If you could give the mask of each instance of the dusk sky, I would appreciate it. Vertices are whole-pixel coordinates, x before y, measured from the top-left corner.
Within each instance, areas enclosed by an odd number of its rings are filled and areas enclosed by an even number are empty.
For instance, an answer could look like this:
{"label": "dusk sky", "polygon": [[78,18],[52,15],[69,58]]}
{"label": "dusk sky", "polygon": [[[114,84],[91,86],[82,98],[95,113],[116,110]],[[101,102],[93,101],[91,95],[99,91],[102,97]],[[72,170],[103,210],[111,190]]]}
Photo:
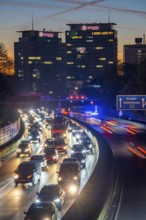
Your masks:
{"label": "dusk sky", "polygon": [[[18,42],[19,34],[15,31],[28,30],[32,29],[32,17],[33,15],[34,26],[34,30],[40,30],[40,31],[44,28],[49,31],[59,31],[63,32],[69,27],[65,24],[72,23],[107,23],[110,17],[110,21],[116,23],[115,29],[118,31],[118,44],[119,60],[123,56],[122,53],[124,44],[133,44],[135,37],[143,37],[143,34],[146,34],[146,0],[80,0],[0,0],[0,42],[4,43],[10,57],[13,57],[14,49],[14,42]],[[109,10],[111,15],[109,17]],[[64,40],[64,34],[62,34]]]}

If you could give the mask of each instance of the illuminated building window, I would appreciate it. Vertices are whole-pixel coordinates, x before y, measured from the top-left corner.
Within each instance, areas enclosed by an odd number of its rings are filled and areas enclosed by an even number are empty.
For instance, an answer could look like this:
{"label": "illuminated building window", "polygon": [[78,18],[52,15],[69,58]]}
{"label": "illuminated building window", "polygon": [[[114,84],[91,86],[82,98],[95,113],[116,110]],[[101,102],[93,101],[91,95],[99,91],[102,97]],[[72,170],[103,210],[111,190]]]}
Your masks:
{"label": "illuminated building window", "polygon": [[19,56],[22,54],[19,52],[18,55]]}
{"label": "illuminated building window", "polygon": [[92,79],[93,77],[94,76],[89,76],[89,79]]}
{"label": "illuminated building window", "polygon": [[41,57],[28,57],[29,60],[41,60]]}
{"label": "illuminated building window", "polygon": [[71,54],[73,52],[71,51],[67,51],[67,54]]}
{"label": "illuminated building window", "polygon": [[98,50],[102,50],[104,48],[102,47],[97,47],[94,49]]}
{"label": "illuminated building window", "polygon": [[21,60],[25,59],[23,58],[25,57],[21,57]]}
{"label": "illuminated building window", "polygon": [[107,41],[112,42],[113,42],[113,39],[110,39]]}
{"label": "illuminated building window", "polygon": [[93,42],[93,39],[89,39],[87,40],[85,41],[87,42]]}
{"label": "illuminated building window", "polygon": [[85,68],[85,65],[77,65],[77,68]]}
{"label": "illuminated building window", "polygon": [[28,61],[28,64],[32,64],[32,61]]}
{"label": "illuminated building window", "polygon": [[68,43],[67,46],[71,46],[73,45]]}
{"label": "illuminated building window", "polygon": [[60,57],[56,57],[56,60],[62,60],[62,58]]}
{"label": "illuminated building window", "polygon": [[77,52],[78,52],[82,54],[86,53],[86,47],[77,47]]}
{"label": "illuminated building window", "polygon": [[96,65],[96,68],[103,68],[103,65]]}
{"label": "illuminated building window", "polygon": [[53,64],[53,62],[51,61],[44,61],[44,64]]}
{"label": "illuminated building window", "polygon": [[113,64],[114,62],[113,61],[109,61],[108,64]]}
{"label": "illuminated building window", "polygon": [[73,89],[77,90],[80,88],[76,87]]}
{"label": "illuminated building window", "polygon": [[101,35],[102,32],[92,32],[92,35]]}
{"label": "illuminated building window", "polygon": [[32,76],[34,78],[36,78],[36,74],[34,72]]}
{"label": "illuminated building window", "polygon": [[74,64],[74,62],[67,62],[68,65],[70,65]]}
{"label": "illuminated building window", "polygon": [[72,36],[72,39],[82,39],[82,36]]}
{"label": "illuminated building window", "polygon": [[67,79],[71,79],[72,77],[71,76],[67,76]]}
{"label": "illuminated building window", "polygon": [[99,60],[106,60],[106,58],[102,57],[103,58],[99,58]]}

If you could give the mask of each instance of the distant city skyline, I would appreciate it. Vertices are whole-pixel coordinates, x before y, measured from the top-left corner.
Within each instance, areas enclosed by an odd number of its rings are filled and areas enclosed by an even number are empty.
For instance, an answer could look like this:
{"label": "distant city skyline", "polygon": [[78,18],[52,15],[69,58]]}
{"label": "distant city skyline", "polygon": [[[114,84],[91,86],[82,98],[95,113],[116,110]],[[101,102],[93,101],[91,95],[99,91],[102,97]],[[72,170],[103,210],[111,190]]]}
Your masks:
{"label": "distant city skyline", "polygon": [[33,18],[33,26],[34,30],[43,30],[44,27],[48,31],[58,31],[63,32],[62,37],[64,40],[64,33],[69,27],[65,24],[72,23],[100,23],[113,22],[117,24],[115,28],[118,32],[118,59],[123,60],[123,45],[128,44],[134,44],[135,37],[142,37],[146,32],[145,22],[146,18],[146,2],[143,0],[131,0],[127,1],[125,0],[121,1],[115,0],[71,0],[27,0],[0,0],[0,42],[4,43],[10,57],[14,57],[14,42],[17,42],[20,34],[16,31],[28,30],[32,29],[32,16]]}

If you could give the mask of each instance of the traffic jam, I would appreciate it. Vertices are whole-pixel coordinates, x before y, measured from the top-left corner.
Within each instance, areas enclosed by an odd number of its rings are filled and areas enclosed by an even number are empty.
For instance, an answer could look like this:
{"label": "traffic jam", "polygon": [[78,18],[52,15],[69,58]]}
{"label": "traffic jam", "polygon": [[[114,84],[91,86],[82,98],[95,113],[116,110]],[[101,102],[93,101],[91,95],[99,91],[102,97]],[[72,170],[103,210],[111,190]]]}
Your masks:
{"label": "traffic jam", "polygon": [[[81,178],[83,169],[85,173],[88,170],[87,165],[87,159],[90,155],[94,155],[95,147],[85,130],[74,121],[60,114],[53,115],[44,110],[39,109],[35,111],[25,112],[20,112],[25,125],[25,136],[18,146],[16,154],[16,158],[22,158],[24,159],[18,166],[14,173],[14,181],[15,187],[19,187],[26,188],[33,187],[41,181],[43,172],[48,172],[51,168],[52,164],[57,164],[56,178],[57,182],[51,182],[45,183],[41,189],[37,193],[34,201],[24,213],[25,215],[24,219],[55,219],[59,219],[58,214],[61,212],[64,205],[69,199],[75,200],[81,190]],[[37,143],[38,149],[36,154],[32,147]]]}

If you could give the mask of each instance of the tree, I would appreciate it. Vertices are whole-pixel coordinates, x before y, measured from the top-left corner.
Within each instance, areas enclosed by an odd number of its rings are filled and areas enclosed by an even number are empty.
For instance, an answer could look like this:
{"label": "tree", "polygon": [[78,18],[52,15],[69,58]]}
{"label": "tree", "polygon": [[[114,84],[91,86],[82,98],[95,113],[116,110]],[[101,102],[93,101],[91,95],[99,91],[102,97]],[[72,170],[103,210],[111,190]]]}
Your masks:
{"label": "tree", "polygon": [[7,52],[7,51],[4,44],[2,43],[0,43],[0,73],[4,75],[13,75],[14,73],[14,61],[8,57]]}

